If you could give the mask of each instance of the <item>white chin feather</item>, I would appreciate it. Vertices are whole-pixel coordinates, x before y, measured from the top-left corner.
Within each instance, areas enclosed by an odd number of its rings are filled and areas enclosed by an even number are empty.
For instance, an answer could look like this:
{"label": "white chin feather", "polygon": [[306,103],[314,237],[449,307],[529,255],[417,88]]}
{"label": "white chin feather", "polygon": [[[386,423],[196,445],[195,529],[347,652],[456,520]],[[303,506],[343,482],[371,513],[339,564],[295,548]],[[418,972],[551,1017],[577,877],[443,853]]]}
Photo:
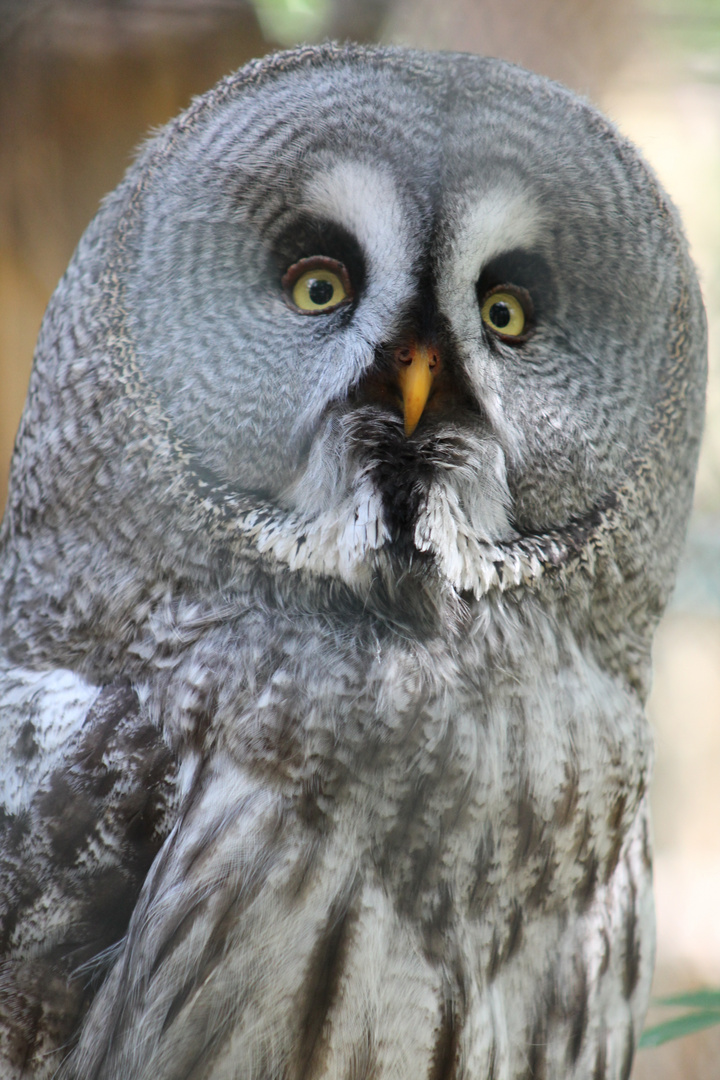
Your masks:
{"label": "white chin feather", "polygon": [[439,570],[455,589],[482,595],[497,579],[494,545],[510,540],[516,536],[509,519],[510,495],[507,485],[504,454],[499,445],[491,440],[484,440],[478,444],[472,463],[450,469],[440,475],[431,487],[416,524],[414,540],[417,550],[432,553]]}
{"label": "white chin feather", "polygon": [[[252,529],[257,549],[293,569],[336,578],[355,588],[364,589],[371,584],[374,566],[392,542],[381,495],[374,485],[371,468],[354,465],[340,450],[337,426],[331,424],[311,455],[308,466],[282,499],[288,509]],[[510,523],[510,501],[503,451],[494,439],[474,439],[465,464],[441,467],[419,511],[413,539],[417,551],[432,555],[440,575],[456,590],[472,592],[478,597],[495,588],[502,590],[534,579],[540,572],[539,564],[531,567],[511,550],[516,535]]]}
{"label": "white chin feather", "polygon": [[354,587],[368,586],[372,575],[372,555],[384,546],[390,538],[383,515],[381,498],[366,479],[335,507],[324,511],[311,518],[305,519],[298,515],[284,515],[264,524],[258,531],[255,538],[257,549],[264,554],[269,554],[293,570],[305,570],[317,575],[335,577]]}

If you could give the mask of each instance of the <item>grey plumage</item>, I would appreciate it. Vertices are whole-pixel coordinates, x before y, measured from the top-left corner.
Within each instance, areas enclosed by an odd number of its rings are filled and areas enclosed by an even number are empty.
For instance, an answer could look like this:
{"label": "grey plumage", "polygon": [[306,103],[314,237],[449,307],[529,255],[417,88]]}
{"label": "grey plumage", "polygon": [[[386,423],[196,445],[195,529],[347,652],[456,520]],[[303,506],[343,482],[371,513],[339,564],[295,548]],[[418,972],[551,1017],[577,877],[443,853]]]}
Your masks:
{"label": "grey plumage", "polygon": [[[703,406],[705,335],[700,294],[675,212],[638,154],[596,111],[559,86],[500,62],[468,56],[326,46],[264,59],[224,81],[151,141],[88,229],[43,321],[1,537],[1,703],[7,716],[0,985],[0,1048],[7,1077],[162,1080],[306,1078],[627,1078],[647,999],[654,956],[647,803],[652,748],[642,707],[649,687],[651,637],[670,591],[691,498]],[[287,267],[315,255],[344,264],[352,289],[350,301],[307,318],[282,291]],[[420,424],[406,436],[394,365],[401,347],[431,342],[443,364]],[[532,333],[513,342],[482,323],[483,297],[500,284],[519,289]]]}

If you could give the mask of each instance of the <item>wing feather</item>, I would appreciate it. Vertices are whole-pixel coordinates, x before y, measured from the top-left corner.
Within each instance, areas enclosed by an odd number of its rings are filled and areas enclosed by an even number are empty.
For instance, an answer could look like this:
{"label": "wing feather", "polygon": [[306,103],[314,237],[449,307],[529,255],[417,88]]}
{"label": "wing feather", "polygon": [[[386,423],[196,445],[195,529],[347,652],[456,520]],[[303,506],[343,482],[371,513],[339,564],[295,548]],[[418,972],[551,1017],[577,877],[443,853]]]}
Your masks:
{"label": "wing feather", "polygon": [[158,728],[144,715],[136,690],[124,680],[97,689],[70,672],[35,673],[14,672],[2,683],[0,749],[3,753],[3,801],[0,807],[0,1057],[9,1080],[30,1074],[38,1080],[53,1075],[107,970],[116,944],[122,939],[147,871],[171,828],[176,812],[176,763]]}

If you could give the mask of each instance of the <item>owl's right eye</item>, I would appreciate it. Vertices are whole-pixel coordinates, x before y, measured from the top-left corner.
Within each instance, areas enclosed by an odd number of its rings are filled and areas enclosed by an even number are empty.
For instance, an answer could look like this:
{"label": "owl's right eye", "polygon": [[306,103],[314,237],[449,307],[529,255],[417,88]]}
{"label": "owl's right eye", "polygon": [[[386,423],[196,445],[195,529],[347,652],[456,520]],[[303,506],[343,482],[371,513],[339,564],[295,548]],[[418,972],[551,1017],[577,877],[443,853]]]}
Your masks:
{"label": "owl's right eye", "polygon": [[323,314],[349,302],[354,296],[348,273],[344,265],[336,260],[321,255],[300,260],[289,267],[282,279],[282,285],[289,303],[297,311],[304,314]]}

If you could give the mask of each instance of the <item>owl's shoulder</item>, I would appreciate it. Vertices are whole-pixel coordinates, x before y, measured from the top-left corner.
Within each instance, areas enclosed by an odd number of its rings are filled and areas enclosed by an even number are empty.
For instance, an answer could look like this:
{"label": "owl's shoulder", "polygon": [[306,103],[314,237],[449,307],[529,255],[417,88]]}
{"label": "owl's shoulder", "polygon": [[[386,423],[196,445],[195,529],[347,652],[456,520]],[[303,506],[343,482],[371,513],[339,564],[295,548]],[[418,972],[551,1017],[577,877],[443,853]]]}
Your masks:
{"label": "owl's shoulder", "polygon": [[85,720],[100,693],[99,689],[74,672],[63,668],[40,671],[7,665],[0,668],[0,801],[4,815],[14,815],[28,808],[34,795],[61,764],[77,740]]}
{"label": "owl's shoulder", "polygon": [[97,981],[83,965],[100,968],[123,936],[149,866],[173,824],[175,809],[175,762],[159,731],[145,714],[137,691],[126,680],[98,688],[72,671],[57,669],[43,672],[5,666],[0,681],[0,969],[0,1059],[39,1076],[52,1075],[60,1048],[72,1034],[92,995]]}

